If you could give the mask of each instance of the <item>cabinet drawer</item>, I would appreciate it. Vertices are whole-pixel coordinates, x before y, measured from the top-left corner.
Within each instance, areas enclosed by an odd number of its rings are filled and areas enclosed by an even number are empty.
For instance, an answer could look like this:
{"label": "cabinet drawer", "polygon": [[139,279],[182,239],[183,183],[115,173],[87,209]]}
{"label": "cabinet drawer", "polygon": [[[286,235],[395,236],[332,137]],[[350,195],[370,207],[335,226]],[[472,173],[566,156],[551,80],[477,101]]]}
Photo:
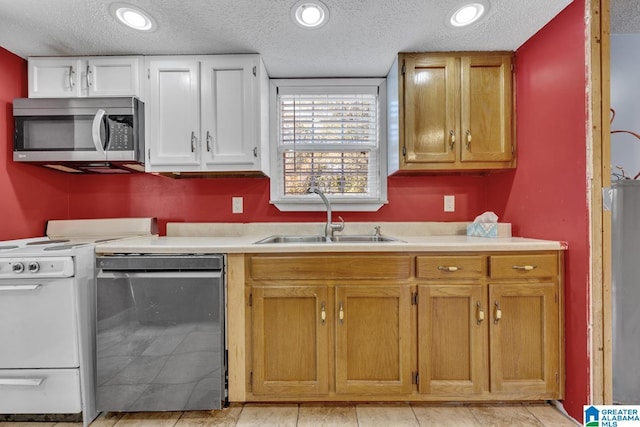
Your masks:
{"label": "cabinet drawer", "polygon": [[449,279],[468,278],[479,278],[486,275],[486,262],[484,256],[418,256],[416,261],[417,277],[421,279],[440,279],[445,278]]}
{"label": "cabinet drawer", "polygon": [[495,279],[498,278],[518,278],[529,277],[533,278],[554,277],[558,275],[558,260],[556,254],[525,254],[523,255],[496,255],[490,257],[490,277]]}
{"label": "cabinet drawer", "polygon": [[81,405],[79,371],[75,369],[47,369],[17,370],[0,370],[0,413],[11,414],[79,413],[82,409]]}
{"label": "cabinet drawer", "polygon": [[328,280],[337,279],[366,279],[370,280],[377,279],[408,279],[411,275],[411,258],[406,255],[363,255],[347,256],[343,255],[313,256],[286,256],[254,256],[248,259],[247,270],[247,276],[255,280],[279,280],[286,279],[293,280],[324,279]]}

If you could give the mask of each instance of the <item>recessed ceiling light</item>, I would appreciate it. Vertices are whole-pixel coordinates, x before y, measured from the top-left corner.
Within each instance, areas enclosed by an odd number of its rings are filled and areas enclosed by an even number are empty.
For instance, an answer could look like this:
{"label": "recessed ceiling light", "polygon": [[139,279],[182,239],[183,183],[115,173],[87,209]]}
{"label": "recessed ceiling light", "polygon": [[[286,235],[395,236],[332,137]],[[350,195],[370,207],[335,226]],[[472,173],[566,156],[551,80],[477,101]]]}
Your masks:
{"label": "recessed ceiling light", "polygon": [[157,24],[150,15],[139,8],[125,3],[113,3],[110,7],[110,12],[118,21],[131,28],[141,31],[153,31],[157,28]]}
{"label": "recessed ceiling light", "polygon": [[294,4],[291,10],[292,17],[295,23],[304,28],[318,28],[326,24],[329,14],[328,8],[321,2],[317,0],[312,1],[302,0]]}
{"label": "recessed ceiling light", "polygon": [[447,17],[447,24],[456,28],[470,25],[478,21],[488,10],[489,6],[488,2],[480,1],[471,3],[464,4],[450,12]]}

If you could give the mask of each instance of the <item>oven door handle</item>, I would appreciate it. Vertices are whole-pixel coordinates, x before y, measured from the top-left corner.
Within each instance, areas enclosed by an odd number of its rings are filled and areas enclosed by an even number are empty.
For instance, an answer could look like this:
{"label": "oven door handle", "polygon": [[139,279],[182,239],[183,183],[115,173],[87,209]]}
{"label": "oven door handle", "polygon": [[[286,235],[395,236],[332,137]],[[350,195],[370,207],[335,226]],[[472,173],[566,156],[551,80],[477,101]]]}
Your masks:
{"label": "oven door handle", "polygon": [[39,284],[34,284],[32,285],[1,285],[0,288],[0,292],[3,291],[34,291],[38,289],[43,285]]}
{"label": "oven door handle", "polygon": [[103,121],[106,115],[106,111],[102,109],[99,109],[94,117],[92,125],[92,136],[93,142],[97,152],[101,155],[104,155],[106,160],[106,147],[108,140],[108,136],[107,134],[106,139],[103,143],[100,136],[100,132]]}
{"label": "oven door handle", "polygon": [[0,386],[22,386],[39,387],[43,382],[46,378],[0,378]]}

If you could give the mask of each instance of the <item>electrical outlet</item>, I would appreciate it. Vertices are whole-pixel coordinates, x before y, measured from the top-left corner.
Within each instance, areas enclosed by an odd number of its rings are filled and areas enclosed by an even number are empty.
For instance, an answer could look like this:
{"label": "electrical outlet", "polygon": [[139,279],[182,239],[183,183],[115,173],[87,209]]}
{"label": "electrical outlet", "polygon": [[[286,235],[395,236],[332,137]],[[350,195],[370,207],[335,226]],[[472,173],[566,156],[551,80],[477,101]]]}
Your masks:
{"label": "electrical outlet", "polygon": [[243,197],[232,197],[232,213],[243,213]]}
{"label": "electrical outlet", "polygon": [[455,196],[453,195],[445,195],[444,198],[444,212],[454,212],[455,210]]}

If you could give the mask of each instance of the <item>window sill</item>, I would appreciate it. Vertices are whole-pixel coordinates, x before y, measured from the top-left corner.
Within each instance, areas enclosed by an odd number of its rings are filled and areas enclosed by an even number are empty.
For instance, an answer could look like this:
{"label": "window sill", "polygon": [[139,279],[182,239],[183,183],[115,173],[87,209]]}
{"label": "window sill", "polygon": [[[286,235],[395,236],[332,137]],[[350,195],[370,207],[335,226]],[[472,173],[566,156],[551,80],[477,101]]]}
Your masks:
{"label": "window sill", "polygon": [[[333,212],[376,212],[384,205],[388,203],[388,201],[369,201],[365,202],[331,202],[331,208]],[[295,202],[290,202],[270,201],[270,203],[276,206],[278,210],[286,212],[295,211],[301,212],[308,211],[326,211],[326,206],[321,202],[312,201],[308,202],[299,201]]]}

